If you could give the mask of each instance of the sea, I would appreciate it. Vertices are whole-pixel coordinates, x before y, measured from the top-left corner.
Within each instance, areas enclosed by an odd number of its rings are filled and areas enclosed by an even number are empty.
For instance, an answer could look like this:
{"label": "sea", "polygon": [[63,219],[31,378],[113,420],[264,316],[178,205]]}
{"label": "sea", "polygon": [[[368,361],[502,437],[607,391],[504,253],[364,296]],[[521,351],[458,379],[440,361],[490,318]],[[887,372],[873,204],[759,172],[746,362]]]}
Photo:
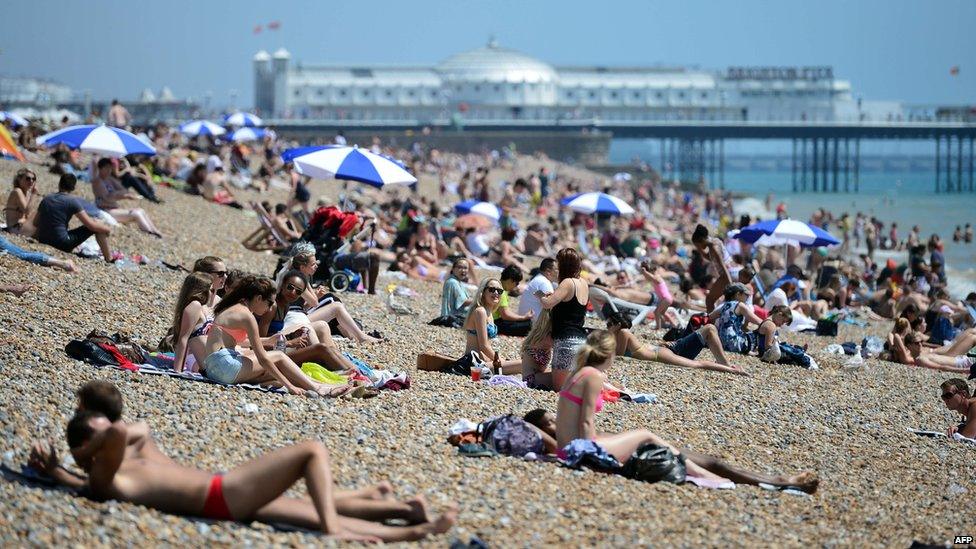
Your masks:
{"label": "sea", "polygon": [[[976,291],[976,242],[968,244],[952,242],[952,234],[956,227],[970,223],[976,228],[976,193],[935,193],[935,172],[925,170],[880,170],[861,172],[859,193],[792,192],[791,172],[787,170],[727,170],[725,174],[725,189],[746,195],[737,201],[738,208],[759,214],[764,213],[766,195],[773,194],[773,204],[785,203],[789,216],[806,222],[816,209],[822,207],[838,216],[845,212],[853,215],[860,211],[884,222],[886,235],[892,221],[897,223],[899,238],[904,240],[913,225],[919,225],[923,241],[936,232],[944,241],[949,290],[953,297],[961,298],[971,291]],[[875,261],[883,261],[889,256],[901,261],[907,259],[904,252],[876,251]],[[612,149],[611,162],[623,163],[633,157],[633,151],[626,151],[617,158]]]}

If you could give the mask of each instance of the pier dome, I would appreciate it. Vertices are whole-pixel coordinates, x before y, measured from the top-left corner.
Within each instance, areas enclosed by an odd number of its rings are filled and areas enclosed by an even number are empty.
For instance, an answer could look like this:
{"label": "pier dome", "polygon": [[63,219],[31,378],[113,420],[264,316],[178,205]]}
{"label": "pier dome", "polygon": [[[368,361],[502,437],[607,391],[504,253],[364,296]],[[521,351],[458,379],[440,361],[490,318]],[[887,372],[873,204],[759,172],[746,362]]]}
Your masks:
{"label": "pier dome", "polygon": [[558,75],[552,66],[515,50],[501,47],[493,39],[486,46],[450,56],[439,64],[435,69],[446,79],[452,81],[522,83],[550,83],[556,81]]}

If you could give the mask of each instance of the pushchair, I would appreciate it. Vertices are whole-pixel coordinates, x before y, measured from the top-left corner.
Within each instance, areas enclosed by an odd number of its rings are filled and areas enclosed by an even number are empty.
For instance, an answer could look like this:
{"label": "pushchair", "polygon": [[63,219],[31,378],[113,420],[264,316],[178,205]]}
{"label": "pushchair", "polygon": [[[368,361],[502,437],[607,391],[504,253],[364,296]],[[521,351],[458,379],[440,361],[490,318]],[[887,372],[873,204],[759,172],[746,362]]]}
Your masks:
{"label": "pushchair", "polygon": [[309,221],[307,230],[303,233],[302,239],[314,245],[316,250],[316,258],[319,265],[312,277],[312,284],[326,283],[333,292],[344,291],[351,287],[357,287],[361,281],[361,275],[348,269],[334,270],[334,261],[347,236],[361,225],[361,221],[356,213],[350,212],[343,212],[334,206],[318,208]]}

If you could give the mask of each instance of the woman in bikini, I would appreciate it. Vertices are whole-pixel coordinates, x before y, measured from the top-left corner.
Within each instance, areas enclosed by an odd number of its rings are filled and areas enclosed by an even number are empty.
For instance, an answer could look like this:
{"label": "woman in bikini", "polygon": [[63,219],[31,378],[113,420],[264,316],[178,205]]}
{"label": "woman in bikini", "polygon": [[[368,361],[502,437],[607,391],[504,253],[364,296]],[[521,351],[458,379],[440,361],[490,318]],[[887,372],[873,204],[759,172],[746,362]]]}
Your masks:
{"label": "woman in bikini", "polygon": [[427,261],[420,255],[411,255],[404,251],[398,254],[393,265],[401,272],[413,279],[422,281],[443,282],[449,273],[432,264]]}
{"label": "woman in bikini", "polygon": [[426,222],[420,222],[416,224],[415,230],[410,237],[407,248],[413,254],[431,264],[437,264],[440,258],[437,239],[434,234],[430,232]]}
{"label": "woman in bikini", "polygon": [[524,339],[521,348],[522,374],[523,381],[531,388],[536,389],[553,390],[551,371],[547,371],[552,358],[553,342],[551,335],[551,314],[549,310],[543,308],[539,315],[534,321],[530,330]]}
{"label": "woman in bikini", "polygon": [[[607,317],[607,329],[614,337],[617,344],[615,353],[620,356],[641,360],[658,362],[687,368],[707,370],[743,375],[749,375],[742,367],[729,364],[718,337],[718,332],[713,325],[705,325],[697,331],[669,344],[658,346],[642,342],[630,331],[631,323],[622,314],[616,313]],[[718,361],[696,360],[697,355],[707,346]]]}
{"label": "woman in bikini", "polygon": [[[924,336],[918,332],[910,331],[903,336],[893,331],[889,336],[892,343],[888,351],[882,354],[890,361],[902,364],[958,374],[969,374],[976,373],[976,359],[967,355],[951,356],[937,350],[923,349]],[[896,323],[896,329],[900,325]]]}
{"label": "woman in bikini", "polygon": [[32,236],[34,232],[33,219],[36,213],[39,195],[36,189],[36,175],[30,169],[24,168],[17,171],[14,177],[12,189],[8,196],[4,212],[8,232],[25,236]]}
{"label": "woman in bikini", "polygon": [[185,278],[180,291],[171,328],[174,345],[174,371],[184,372],[188,355],[194,356],[194,366],[188,370],[196,373],[206,356],[205,347],[206,336],[205,332],[213,319],[213,309],[208,304],[213,283],[210,275],[200,272],[193,272]]}
{"label": "woman in bikini", "polygon": [[716,483],[733,482],[747,484],[763,483],[783,487],[794,487],[809,493],[816,492],[819,482],[815,473],[807,472],[790,477],[763,475],[734,467],[714,457],[687,450],[682,451],[652,432],[645,430],[636,430],[615,434],[600,433],[596,431],[595,415],[601,411],[603,404],[602,391],[606,378],[606,372],[611,366],[616,355],[617,341],[613,334],[600,329],[591,333],[580,350],[575,362],[575,366],[559,394],[556,418],[556,439],[560,457],[566,456],[565,447],[575,440],[580,439],[593,441],[621,463],[626,463],[637,449],[646,442],[668,447],[675,455],[684,454],[687,474]]}
{"label": "woman in bikini", "polygon": [[498,330],[493,321],[493,313],[499,305],[501,295],[504,290],[498,278],[488,277],[481,282],[476,293],[476,302],[469,310],[463,326],[466,334],[464,355],[451,368],[459,372],[463,370],[465,365],[470,366],[471,355],[476,352],[483,362],[490,364],[500,364],[503,373],[509,375],[516,375],[521,372],[522,364],[521,360],[495,360],[497,353],[490,342],[498,336]]}
{"label": "woman in bikini", "polygon": [[[262,345],[256,316],[262,316],[274,305],[275,287],[271,279],[250,276],[243,279],[232,290],[228,292],[214,310],[215,317],[211,325],[205,345],[206,357],[203,364],[202,373],[210,379],[224,384],[278,382],[291,393],[301,395],[314,392],[320,396],[340,396],[352,390],[352,386],[332,387],[315,382],[304,374],[296,364],[283,353],[276,351],[266,351]],[[239,347],[246,342],[252,342],[251,350],[243,350]]]}

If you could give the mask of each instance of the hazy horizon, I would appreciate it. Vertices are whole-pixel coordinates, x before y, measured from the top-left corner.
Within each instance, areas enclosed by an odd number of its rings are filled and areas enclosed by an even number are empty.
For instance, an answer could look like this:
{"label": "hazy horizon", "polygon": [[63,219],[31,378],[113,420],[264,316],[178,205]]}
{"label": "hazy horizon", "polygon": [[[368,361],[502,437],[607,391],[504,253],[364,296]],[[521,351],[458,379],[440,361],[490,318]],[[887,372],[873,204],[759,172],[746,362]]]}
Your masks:
{"label": "hazy horizon", "polygon": [[[167,85],[178,98],[192,97],[201,102],[209,91],[215,105],[227,105],[235,90],[239,107],[253,105],[252,56],[259,50],[288,49],[297,63],[434,65],[451,54],[485,45],[491,35],[501,44],[555,65],[678,65],[723,70],[730,66],[833,66],[836,77],[851,81],[855,95],[868,100],[901,100],[909,103],[976,104],[976,64],[972,65],[976,39],[970,24],[976,20],[976,1],[954,0],[938,3],[938,10],[923,2],[864,0],[849,5],[838,0],[816,2],[745,0],[737,3],[621,1],[608,6],[547,0],[527,4],[506,0],[488,3],[435,1],[407,3],[329,4],[318,2],[284,2],[274,5],[248,0],[232,3],[176,1],[149,4],[116,0],[96,0],[85,3],[57,0],[12,4],[3,8],[10,24],[0,36],[0,75],[51,78],[79,91],[90,90],[95,99],[135,100],[145,87],[156,93]],[[278,31],[267,28],[272,21],[281,22]],[[952,66],[960,66],[959,75],[949,75]]]}

